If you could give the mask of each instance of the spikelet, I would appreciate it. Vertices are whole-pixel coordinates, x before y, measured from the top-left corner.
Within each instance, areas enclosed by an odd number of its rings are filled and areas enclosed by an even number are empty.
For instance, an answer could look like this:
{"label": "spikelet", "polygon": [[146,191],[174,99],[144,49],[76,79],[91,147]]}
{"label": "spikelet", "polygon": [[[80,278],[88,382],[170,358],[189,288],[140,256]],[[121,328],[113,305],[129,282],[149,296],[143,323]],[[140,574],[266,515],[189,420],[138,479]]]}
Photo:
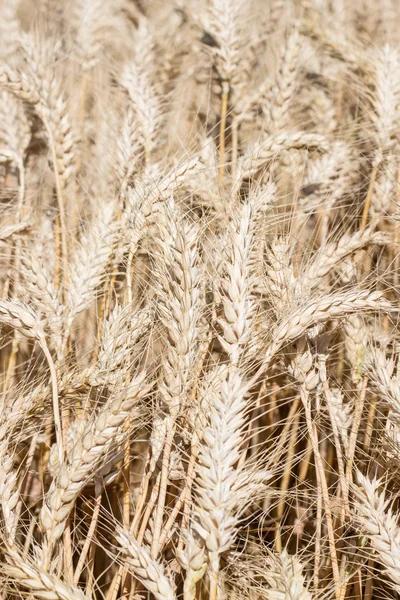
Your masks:
{"label": "spikelet", "polygon": [[36,105],[40,102],[40,96],[36,88],[34,81],[23,72],[11,68],[4,64],[0,64],[0,86],[13,93],[20,99],[33,104]]}
{"label": "spikelet", "polygon": [[19,499],[19,491],[17,485],[17,473],[14,467],[14,461],[8,450],[10,446],[10,440],[7,434],[7,426],[5,422],[0,428],[0,462],[1,466],[0,479],[0,503],[2,511],[4,524],[9,544],[13,544],[13,538],[16,522],[15,508]]}
{"label": "spikelet", "polygon": [[351,403],[345,403],[343,394],[339,388],[331,388],[329,396],[330,402],[330,407],[338,429],[339,435],[346,453],[348,452],[349,440],[349,435],[353,420],[353,408]]}
{"label": "spikelet", "polygon": [[267,164],[284,152],[296,150],[318,150],[322,152],[329,152],[329,145],[325,137],[320,135],[301,132],[296,133],[280,134],[267,138],[251,147],[240,159],[239,167],[241,179],[245,179],[250,177]]}
{"label": "spikelet", "polygon": [[29,307],[18,301],[10,301],[0,300],[0,323],[7,325],[16,329],[28,337],[39,340],[44,340],[44,333],[40,319]]}
{"label": "spikelet", "polygon": [[278,238],[273,240],[267,252],[266,282],[266,289],[268,296],[276,310],[280,311],[291,303],[296,287],[297,281],[291,261],[291,247],[289,238]]}

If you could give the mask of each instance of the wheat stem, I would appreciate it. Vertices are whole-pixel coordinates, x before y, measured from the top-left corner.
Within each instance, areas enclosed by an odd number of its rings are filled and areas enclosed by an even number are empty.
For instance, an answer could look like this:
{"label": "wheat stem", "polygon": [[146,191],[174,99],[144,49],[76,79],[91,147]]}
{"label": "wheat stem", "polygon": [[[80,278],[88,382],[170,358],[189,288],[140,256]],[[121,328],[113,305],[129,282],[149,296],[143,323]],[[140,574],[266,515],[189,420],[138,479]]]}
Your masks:
{"label": "wheat stem", "polygon": [[100,513],[103,490],[103,486],[102,481],[98,478],[95,479],[95,503],[89,528],[79,559],[77,566],[76,566],[73,578],[73,584],[78,585],[81,574],[85,566],[86,559],[89,552],[92,547],[92,544],[96,529],[98,520]]}
{"label": "wheat stem", "polygon": [[219,139],[219,162],[218,177],[219,185],[221,186],[223,182],[224,173],[225,165],[225,136],[228,105],[229,90],[230,88],[228,81],[223,81],[222,84],[221,112],[220,118]]}
{"label": "wheat stem", "polygon": [[380,162],[375,160],[372,170],[370,178],[368,190],[363,209],[361,221],[360,226],[360,230],[364,230],[367,225],[370,209],[372,197],[374,192],[374,188],[378,170]]}
{"label": "wheat stem", "polygon": [[52,385],[53,408],[54,422],[54,426],[56,435],[58,452],[59,462],[61,466],[64,462],[63,435],[58,393],[57,376],[55,366],[49,350],[45,341],[43,340],[40,345],[46,357],[49,366]]}
{"label": "wheat stem", "polygon": [[64,201],[63,188],[60,177],[58,167],[58,159],[52,129],[47,119],[42,116],[47,133],[49,139],[55,178],[57,199],[58,203],[59,212],[62,258],[63,273],[62,274],[63,287],[62,288],[64,294],[68,280],[69,263],[68,252],[67,223],[67,218]]}
{"label": "wheat stem", "polygon": [[170,457],[172,449],[173,440],[175,435],[175,425],[173,417],[167,417],[167,432],[164,447],[161,472],[160,487],[154,523],[154,529],[151,550],[151,556],[155,559],[158,554],[160,546],[160,540],[163,516],[168,484],[169,467]]}
{"label": "wheat stem", "polygon": [[340,600],[341,592],[341,586],[340,573],[338,563],[332,515],[330,507],[330,503],[329,492],[326,479],[325,472],[319,448],[318,436],[315,424],[313,423],[309,393],[302,385],[300,389],[302,401],[304,406],[308,431],[312,443],[316,466],[321,487],[321,494],[323,501],[325,511],[330,551],[332,569],[335,585],[335,596],[337,600]]}

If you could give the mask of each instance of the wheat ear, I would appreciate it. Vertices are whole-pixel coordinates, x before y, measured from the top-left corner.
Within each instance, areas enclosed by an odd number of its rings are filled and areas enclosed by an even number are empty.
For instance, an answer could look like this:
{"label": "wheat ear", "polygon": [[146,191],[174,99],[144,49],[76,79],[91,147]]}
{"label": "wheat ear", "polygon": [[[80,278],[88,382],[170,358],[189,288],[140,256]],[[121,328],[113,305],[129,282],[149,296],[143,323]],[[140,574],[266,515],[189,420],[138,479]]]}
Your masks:
{"label": "wheat ear", "polygon": [[122,550],[126,557],[128,567],[134,575],[150,593],[152,593],[157,600],[176,600],[176,596],[171,583],[165,574],[163,565],[151,557],[149,549],[139,544],[132,535],[118,525],[116,538]]}
{"label": "wheat ear", "polygon": [[233,365],[237,365],[240,359],[244,355],[246,347],[250,339],[255,311],[255,303],[252,294],[253,279],[252,274],[252,267],[257,217],[257,203],[247,202],[235,213],[229,227],[229,237],[227,247],[222,248],[222,275],[220,283],[223,312],[218,321],[223,333],[218,338]]}
{"label": "wheat ear", "polygon": [[23,72],[14,69],[4,64],[0,64],[0,85],[16,95],[22,100],[34,104],[40,103],[40,96],[36,89],[33,81]]}
{"label": "wheat ear", "polygon": [[290,555],[285,549],[279,554],[271,555],[268,559],[268,566],[266,570],[266,578],[270,586],[267,597],[271,600],[312,600],[313,596],[308,590],[306,580],[303,571],[304,567],[296,555]]}
{"label": "wheat ear", "polygon": [[266,285],[268,296],[277,311],[284,309],[289,304],[296,289],[297,281],[291,259],[292,247],[289,237],[285,236],[273,240],[267,251]]}
{"label": "wheat ear", "polygon": [[135,54],[134,59],[126,64],[120,80],[121,84],[128,93],[137,126],[138,139],[143,145],[146,160],[149,161],[156,147],[160,143],[162,132],[161,126],[163,118],[163,114],[160,99],[153,81],[156,64],[154,53],[154,45],[152,32],[146,19],[142,16],[135,34]]}
{"label": "wheat ear", "polygon": [[400,531],[397,514],[390,508],[391,498],[386,499],[384,492],[379,492],[382,482],[375,478],[370,480],[359,472],[357,476],[358,488],[355,488],[356,498],[354,502],[356,519],[362,531],[367,535],[385,570],[392,581],[392,586],[396,591],[400,591]]}
{"label": "wheat ear", "polygon": [[240,176],[241,180],[249,178],[271,161],[281,153],[286,151],[303,150],[318,150],[322,152],[329,152],[330,145],[325,137],[321,135],[301,132],[294,132],[296,133],[280,134],[275,136],[269,137],[248,149],[239,162]]}
{"label": "wheat ear", "polygon": [[[198,467],[196,480],[195,513],[198,524],[194,525],[203,540],[208,551],[211,569],[210,590],[210,599],[215,600],[218,588],[220,555],[231,547],[235,539],[238,525],[243,509],[250,497],[256,492],[257,482],[252,486],[251,477],[242,465],[236,466],[240,457],[240,446],[243,441],[246,403],[244,397],[245,385],[235,366],[227,370],[219,390],[208,399],[210,406],[209,425],[205,428],[199,447]],[[263,481],[257,483],[261,486],[269,476],[266,472]]]}
{"label": "wheat ear", "polygon": [[16,583],[22,586],[36,598],[43,600],[87,600],[87,596],[78,588],[67,584],[60,579],[56,575],[51,574],[32,563],[25,560],[15,550],[6,550],[6,557],[8,562],[1,565],[2,570]]}
{"label": "wheat ear", "polygon": [[334,293],[311,302],[303,308],[297,308],[288,315],[278,327],[275,332],[273,346],[280,348],[283,343],[292,341],[304,334],[306,330],[315,325],[324,323],[334,318],[341,318],[359,311],[378,310],[393,310],[391,303],[383,299],[383,293],[379,291],[359,290],[354,291]]}
{"label": "wheat ear", "polygon": [[267,348],[261,365],[254,375],[249,379],[247,384],[250,388],[258,379],[260,375],[270,363],[272,359],[284,344],[291,342],[305,334],[308,329],[314,326],[321,325],[332,319],[339,319],[358,312],[378,310],[390,312],[397,309],[391,303],[383,299],[383,293],[379,291],[360,290],[352,291],[346,292],[337,292],[323,297],[319,300],[311,301],[304,307],[297,307],[289,313],[273,331],[272,336],[273,341]]}
{"label": "wheat ear", "polygon": [[64,458],[61,421],[58,394],[57,381],[57,377],[54,363],[47,345],[43,328],[38,316],[28,307],[20,302],[0,300],[0,322],[8,325],[18,330],[24,335],[30,338],[37,340],[44,354],[49,365],[52,385],[54,422],[57,441],[58,452],[60,464],[63,463]]}
{"label": "wheat ear", "polygon": [[10,543],[12,543],[13,533],[15,528],[16,518],[14,510],[18,502],[19,494],[17,487],[17,473],[13,468],[14,462],[13,458],[9,451],[10,440],[7,434],[8,429],[7,424],[3,424],[0,428],[0,462],[1,466],[0,479],[0,499],[6,532]]}
{"label": "wheat ear", "polygon": [[162,377],[160,385],[160,394],[163,404],[168,411],[160,490],[155,518],[154,534],[151,548],[153,557],[157,557],[168,478],[170,455],[175,428],[175,422],[179,412],[185,408],[184,402],[195,373],[200,349],[201,318],[203,310],[203,289],[201,283],[202,271],[199,267],[199,259],[198,230],[195,224],[186,223],[180,211],[171,202],[164,213],[165,223],[159,226],[157,273],[159,277],[158,293],[161,318],[167,334],[167,346],[162,366]]}
{"label": "wheat ear", "polygon": [[329,243],[319,249],[316,255],[306,271],[301,274],[301,282],[305,287],[311,290],[318,286],[320,280],[330,272],[333,267],[346,257],[366,246],[375,244],[379,245],[383,245],[389,242],[389,237],[381,232],[374,232],[369,228],[356,232],[347,234],[343,236],[336,242]]}
{"label": "wheat ear", "polygon": [[384,351],[374,347],[373,351],[366,349],[365,356],[365,368],[372,383],[378,391],[383,399],[387,402],[391,410],[391,417],[400,422],[400,375],[395,369],[395,360],[387,358]]}
{"label": "wheat ear", "polygon": [[129,414],[133,417],[132,411],[139,400],[149,391],[149,386],[145,384],[145,374],[142,374],[131,382],[126,391],[109,400],[99,413],[90,417],[84,427],[83,432],[78,438],[65,463],[60,463],[57,473],[46,495],[40,515],[41,523],[46,533],[48,543],[48,547],[46,560],[49,560],[50,551],[54,542],[58,540],[64,530],[68,516],[78,496],[89,478],[105,459],[107,453],[115,442],[121,432],[121,426]]}
{"label": "wheat ear", "polygon": [[288,36],[281,59],[278,72],[276,76],[274,84],[268,94],[263,107],[267,117],[267,130],[272,133],[280,132],[287,129],[290,121],[290,106],[295,95],[296,89],[299,84],[298,80],[299,54],[301,47],[301,40],[298,27],[295,26]]}
{"label": "wheat ear", "polygon": [[182,565],[186,572],[184,583],[184,600],[195,600],[196,596],[196,585],[202,578],[207,568],[207,562],[205,550],[199,539],[195,537],[194,531],[190,530],[187,530],[184,535],[185,539],[185,546],[184,551],[178,549],[178,558],[181,565]]}
{"label": "wheat ear", "polygon": [[392,152],[398,145],[399,139],[397,128],[400,104],[400,80],[399,76],[400,58],[398,50],[386,44],[378,54],[375,61],[375,88],[373,121],[374,125],[374,136],[376,145],[375,154],[372,160],[372,169],[368,191],[363,210],[361,224],[361,230],[365,227],[367,222],[372,199],[376,185],[376,180],[379,166],[388,154]]}

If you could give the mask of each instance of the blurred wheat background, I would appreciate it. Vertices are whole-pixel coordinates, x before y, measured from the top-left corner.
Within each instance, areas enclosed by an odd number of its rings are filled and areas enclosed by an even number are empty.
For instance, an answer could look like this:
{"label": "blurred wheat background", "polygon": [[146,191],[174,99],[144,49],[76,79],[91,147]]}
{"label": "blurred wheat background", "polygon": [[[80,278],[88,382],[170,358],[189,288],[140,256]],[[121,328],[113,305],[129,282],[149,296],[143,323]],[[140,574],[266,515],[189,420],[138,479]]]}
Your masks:
{"label": "blurred wheat background", "polygon": [[369,600],[400,599],[400,284],[400,4],[391,0],[1,0],[0,15],[0,598],[55,600]]}

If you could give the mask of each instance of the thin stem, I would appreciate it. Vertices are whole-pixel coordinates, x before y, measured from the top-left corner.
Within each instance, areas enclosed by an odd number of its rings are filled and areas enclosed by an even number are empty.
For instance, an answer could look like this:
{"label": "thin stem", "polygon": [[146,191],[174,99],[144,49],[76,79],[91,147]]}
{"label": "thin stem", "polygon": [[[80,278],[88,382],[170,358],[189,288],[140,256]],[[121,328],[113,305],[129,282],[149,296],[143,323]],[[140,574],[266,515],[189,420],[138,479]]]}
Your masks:
{"label": "thin stem", "polygon": [[19,344],[18,335],[17,331],[14,331],[10,355],[9,356],[5,379],[3,387],[4,394],[9,389],[10,385],[13,375],[16,362],[16,358],[18,353],[19,348]]}
{"label": "thin stem", "polygon": [[79,582],[80,576],[84,568],[87,556],[91,547],[99,516],[103,490],[103,486],[101,478],[95,478],[95,503],[92,518],[82,551],[80,555],[78,563],[74,574],[73,583],[76,587]]}
{"label": "thin stem", "polygon": [[37,524],[37,520],[33,515],[30,523],[28,532],[26,535],[26,540],[25,538],[22,554],[22,556],[25,560],[28,555],[29,550],[31,542],[32,542],[34,531]]}
{"label": "thin stem", "polygon": [[[332,410],[332,406],[328,382],[325,380],[323,383],[323,387],[331,422],[335,446],[338,465],[339,476],[344,502],[344,506],[348,514],[350,514],[348,482],[347,482],[345,474],[344,460],[342,451],[337,423]],[[342,526],[343,522],[344,513],[342,516]]]}
{"label": "thin stem", "polygon": [[330,505],[329,493],[322,458],[319,450],[318,437],[315,425],[312,420],[309,392],[301,385],[301,397],[305,410],[307,426],[310,438],[312,443],[316,469],[321,487],[321,493],[325,511],[326,521],[328,532],[328,536],[332,569],[335,585],[335,595],[337,600],[340,600],[341,591],[340,574],[338,563],[335,540],[332,515]]}
{"label": "thin stem", "polygon": [[151,554],[152,558],[156,558],[159,550],[159,543],[161,532],[162,523],[167,490],[168,484],[169,466],[173,440],[175,433],[175,423],[173,418],[169,416],[167,419],[167,434],[163,454],[160,489],[156,512],[154,523],[154,530],[151,548]]}
{"label": "thin stem", "polygon": [[220,121],[219,136],[219,164],[218,177],[219,185],[222,185],[223,181],[224,172],[225,164],[225,135],[227,114],[228,104],[229,88],[229,84],[227,81],[223,81],[222,86],[221,111]]}
{"label": "thin stem", "polygon": [[129,250],[128,261],[127,260],[126,274],[127,292],[128,300],[128,304],[132,304],[133,300],[133,296],[132,275],[132,265],[134,254],[134,246],[132,243]]}
{"label": "thin stem", "polygon": [[368,452],[371,441],[374,428],[374,422],[376,411],[377,398],[375,394],[371,400],[370,406],[368,414],[368,420],[365,432],[363,447],[364,451]]}
{"label": "thin stem", "polygon": [[218,561],[218,565],[215,565],[212,570],[210,577],[210,589],[209,593],[210,597],[210,600],[217,600],[218,594],[219,571],[219,559],[215,559]]}
{"label": "thin stem", "polygon": [[88,562],[89,563],[86,586],[85,594],[88,598],[92,598],[92,595],[94,583],[94,564],[96,553],[97,545],[93,542],[90,547]]}
{"label": "thin stem", "polygon": [[65,290],[65,285],[68,280],[68,250],[67,235],[66,214],[63,193],[63,188],[58,170],[58,161],[54,139],[49,122],[43,116],[43,120],[49,139],[52,157],[56,187],[57,198],[59,211],[62,256],[63,274],[63,285],[62,290]]}
{"label": "thin stem", "polygon": [[296,415],[291,425],[291,433],[286,457],[284,467],[284,471],[280,488],[281,490],[281,498],[278,505],[276,513],[277,519],[277,526],[275,536],[275,545],[276,551],[280,553],[282,550],[281,523],[284,512],[287,497],[286,493],[289,488],[290,481],[292,474],[292,470],[293,460],[295,456],[295,450],[298,434],[299,420],[300,422],[299,414]]}
{"label": "thin stem", "polygon": [[130,514],[130,434],[130,417],[128,416],[125,421],[124,426],[124,430],[126,437],[124,445],[123,473],[124,492],[123,497],[123,519],[124,525],[127,529],[129,528]]}
{"label": "thin stem", "polygon": [[60,467],[64,462],[64,454],[62,434],[62,427],[61,422],[59,402],[56,371],[54,363],[47,345],[43,337],[39,342],[43,352],[45,355],[49,366],[52,386],[52,397],[53,407],[54,423],[59,462]]}
{"label": "thin stem", "polygon": [[231,163],[232,185],[235,186],[236,184],[237,171],[238,155],[238,146],[239,124],[238,119],[234,118],[232,122],[232,158]]}
{"label": "thin stem", "polygon": [[[156,482],[151,493],[149,501],[144,514],[143,519],[137,538],[137,543],[141,544],[143,540],[149,520],[153,511],[154,507],[156,503],[160,488],[161,474],[160,472],[157,477]],[[121,565],[123,570],[122,579],[123,584],[127,573],[126,563],[125,565]],[[136,589],[136,579],[133,583],[131,591],[134,593]]]}
{"label": "thin stem", "polygon": [[137,532],[137,528],[139,524],[142,513],[143,508],[146,501],[147,493],[149,485],[149,481],[152,473],[147,473],[143,481],[143,483],[139,492],[139,496],[136,508],[134,517],[131,524],[131,530],[135,535]]}
{"label": "thin stem", "polygon": [[374,560],[373,558],[368,560],[368,574],[367,579],[365,585],[364,596],[364,600],[371,600],[373,597],[373,588],[374,580],[371,574],[372,572],[373,574],[374,564]]}
{"label": "thin stem", "polygon": [[[130,438],[129,434],[130,430],[130,418],[128,416],[124,424],[124,428],[126,436],[124,447],[123,470],[123,521],[125,529],[129,529],[130,519]],[[123,584],[123,597],[126,597],[126,594],[130,591],[127,588],[127,583],[126,578]]]}
{"label": "thin stem", "polygon": [[[141,525],[141,526],[136,539],[138,544],[142,543],[149,520],[158,496],[160,487],[161,473],[159,473],[155,484],[152,490],[149,501],[146,508]],[[107,594],[106,600],[116,600],[121,582],[123,586],[127,571],[126,561],[119,566],[118,570],[115,574],[111,585]],[[133,521],[130,528],[130,533],[133,534]],[[134,580],[132,588],[135,588],[135,582]]]}
{"label": "thin stem", "polygon": [[349,440],[349,447],[347,455],[346,475],[349,483],[352,483],[352,469],[359,430],[361,422],[365,401],[367,387],[368,381],[368,377],[364,377],[360,393],[355,403],[355,408],[353,422]]}
{"label": "thin stem", "polygon": [[[175,505],[162,531],[159,544],[161,550],[173,525],[181,509],[183,503],[190,497],[191,489],[194,477],[194,469],[196,462],[198,451],[197,446],[193,445],[187,472],[185,480],[185,484]],[[182,520],[181,529],[184,530],[188,524],[184,523],[185,515],[184,513]]]}
{"label": "thin stem", "polygon": [[17,220],[20,220],[25,197],[25,173],[24,164],[23,160],[18,162],[19,179],[18,196],[18,202],[16,214]]}
{"label": "thin stem", "polygon": [[141,525],[137,537],[137,541],[140,545],[143,540],[148,523],[152,513],[158,497],[161,483],[161,473],[159,473],[156,480],[155,484],[150,495],[149,501],[145,511]]}
{"label": "thin stem", "polygon": [[[19,349],[19,343],[17,331],[15,330],[13,334],[12,349],[9,357],[4,386],[4,393],[8,390],[12,379],[15,367],[17,354]],[[21,221],[25,195],[25,172],[23,159],[18,162],[19,181],[18,190],[18,200],[16,214],[16,220],[17,222]],[[19,284],[20,265],[21,259],[21,249],[22,243],[20,238],[17,238],[15,243],[14,258],[12,269],[14,278],[13,287],[13,293],[18,290]]]}
{"label": "thin stem", "polygon": [[38,440],[40,434],[36,433],[32,438],[29,449],[28,453],[27,460],[25,467],[25,474],[20,483],[18,487],[19,494],[20,498],[18,502],[17,506],[15,510],[15,522],[10,537],[10,541],[13,543],[15,539],[18,524],[21,513],[23,503],[22,498],[24,490],[29,489],[28,481],[31,482],[33,478],[33,473],[30,473],[30,469],[32,464]]}
{"label": "thin stem", "polygon": [[363,210],[360,228],[361,230],[365,229],[368,219],[374,187],[376,179],[378,167],[379,167],[379,161],[375,161],[372,171],[368,191]]}
{"label": "thin stem", "polygon": [[[318,492],[317,497],[316,526],[315,556],[314,563],[314,589],[316,593],[319,588],[319,576],[321,561],[321,541],[322,519],[322,496]],[[316,474],[317,484],[320,485],[319,472],[316,468]]]}

